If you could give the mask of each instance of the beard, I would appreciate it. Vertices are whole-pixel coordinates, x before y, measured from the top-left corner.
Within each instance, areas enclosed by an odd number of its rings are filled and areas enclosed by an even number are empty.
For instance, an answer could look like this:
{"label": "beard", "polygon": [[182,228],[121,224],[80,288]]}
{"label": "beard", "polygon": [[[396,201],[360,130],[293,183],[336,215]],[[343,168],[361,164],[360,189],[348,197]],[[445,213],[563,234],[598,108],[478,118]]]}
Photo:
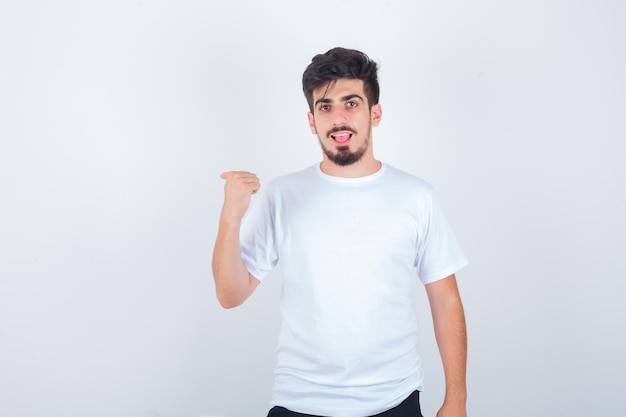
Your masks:
{"label": "beard", "polygon": [[[368,150],[371,136],[371,127],[369,133],[363,145],[354,151],[351,151],[349,146],[337,146],[334,151],[324,146],[321,139],[318,137],[322,150],[329,160],[339,166],[346,166],[351,165],[359,161]],[[349,130],[354,134],[358,133],[351,129],[344,127],[333,129],[328,135],[329,137],[331,132],[343,130]]]}
{"label": "beard", "polygon": [[337,165],[342,166],[346,166],[351,165],[359,161],[364,155],[368,148],[369,141],[355,151],[350,150],[349,146],[341,146],[337,147],[335,152],[327,148],[322,144],[323,153],[324,152],[328,159]]}

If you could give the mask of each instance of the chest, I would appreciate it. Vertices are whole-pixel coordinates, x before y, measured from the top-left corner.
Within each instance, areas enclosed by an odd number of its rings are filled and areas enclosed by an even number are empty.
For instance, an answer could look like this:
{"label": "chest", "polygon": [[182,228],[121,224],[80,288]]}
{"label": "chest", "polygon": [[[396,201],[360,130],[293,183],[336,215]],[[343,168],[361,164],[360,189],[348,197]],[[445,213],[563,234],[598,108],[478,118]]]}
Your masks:
{"label": "chest", "polygon": [[275,212],[275,225],[279,246],[283,252],[317,260],[336,260],[343,263],[357,262],[361,265],[372,267],[391,261],[403,263],[410,266],[415,259],[417,243],[420,237],[420,217],[418,208],[410,201],[374,191],[347,188],[323,192],[302,193],[282,201]]}

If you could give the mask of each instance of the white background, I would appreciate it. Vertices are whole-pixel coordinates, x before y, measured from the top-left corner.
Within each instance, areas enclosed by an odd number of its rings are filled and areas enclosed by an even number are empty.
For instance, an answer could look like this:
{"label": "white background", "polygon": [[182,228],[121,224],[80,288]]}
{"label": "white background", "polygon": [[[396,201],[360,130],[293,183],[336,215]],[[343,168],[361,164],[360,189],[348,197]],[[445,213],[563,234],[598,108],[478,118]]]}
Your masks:
{"label": "white background", "polygon": [[[314,164],[322,158],[316,138],[309,131],[299,77],[313,55],[339,45],[363,50],[381,64],[383,123],[373,133],[377,157],[433,183],[471,263],[458,275],[467,313],[469,336],[469,413],[471,417],[582,416],[624,416],[626,329],[624,254],[626,195],[626,4],[619,0],[467,1],[180,1],[5,1],[0,4],[0,417],[130,417],[263,416],[267,413],[278,324],[279,271],[271,275],[243,307],[222,311],[215,298],[210,261],[222,197],[221,171],[232,169],[253,170],[264,180]],[[443,396],[442,373],[422,287],[415,287],[428,389],[422,397],[425,416],[434,416]]]}

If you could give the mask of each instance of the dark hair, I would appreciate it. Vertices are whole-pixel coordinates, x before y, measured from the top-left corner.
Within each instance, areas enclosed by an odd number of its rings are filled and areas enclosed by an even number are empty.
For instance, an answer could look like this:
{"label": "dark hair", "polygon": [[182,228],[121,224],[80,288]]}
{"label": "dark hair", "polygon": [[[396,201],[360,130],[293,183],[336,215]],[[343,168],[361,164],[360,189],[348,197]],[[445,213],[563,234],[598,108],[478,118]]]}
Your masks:
{"label": "dark hair", "polygon": [[379,86],[377,76],[378,65],[365,54],[357,50],[338,47],[330,50],[323,54],[319,54],[313,57],[312,61],[304,72],[302,80],[303,90],[311,112],[313,112],[313,91],[317,88],[328,83],[332,83],[341,78],[358,79],[363,81],[364,85],[364,93],[366,96],[370,107],[378,103],[379,97]]}

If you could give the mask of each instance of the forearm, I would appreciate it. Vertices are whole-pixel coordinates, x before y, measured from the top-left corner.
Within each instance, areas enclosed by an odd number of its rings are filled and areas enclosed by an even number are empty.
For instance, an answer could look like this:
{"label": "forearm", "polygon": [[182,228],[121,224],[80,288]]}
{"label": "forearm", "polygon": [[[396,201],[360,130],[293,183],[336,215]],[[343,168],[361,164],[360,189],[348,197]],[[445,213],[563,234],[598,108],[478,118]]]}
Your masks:
{"label": "forearm", "polygon": [[241,256],[239,236],[241,221],[250,203],[250,196],[258,191],[260,182],[257,176],[245,171],[230,171],[222,173],[220,177],[225,180],[225,196],[213,255],[212,266],[216,287],[217,298],[222,306],[226,308],[236,307],[245,301],[260,282],[249,274]]}
{"label": "forearm", "polygon": [[466,382],[467,338],[464,310],[456,283],[456,279],[453,275],[445,279],[427,286],[427,290],[432,312],[435,334],[443,365],[446,384],[446,393],[443,407],[438,416],[465,416],[465,407],[467,396]]}
{"label": "forearm", "polygon": [[441,309],[440,313],[434,315],[434,323],[435,333],[443,365],[446,384],[446,401],[461,402],[465,404],[467,395],[466,386],[467,339],[464,311],[460,298],[458,298],[438,307]]}
{"label": "forearm", "polygon": [[254,289],[256,280],[250,276],[244,263],[241,256],[239,236],[240,225],[241,221],[238,219],[229,219],[223,213],[220,220],[218,234],[213,252],[212,265],[213,273],[215,281],[217,297],[221,305],[225,308],[230,308],[235,307],[244,302]]}

